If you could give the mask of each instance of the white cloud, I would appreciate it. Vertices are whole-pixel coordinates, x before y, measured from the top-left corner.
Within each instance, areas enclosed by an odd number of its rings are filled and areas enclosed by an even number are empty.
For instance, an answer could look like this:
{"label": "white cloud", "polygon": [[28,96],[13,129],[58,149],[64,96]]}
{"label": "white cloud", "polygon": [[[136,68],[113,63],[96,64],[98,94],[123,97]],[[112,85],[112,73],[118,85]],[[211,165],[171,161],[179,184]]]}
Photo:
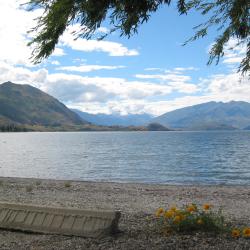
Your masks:
{"label": "white cloud", "polygon": [[98,33],[102,33],[107,34],[111,31],[106,27],[99,27],[96,32]]}
{"label": "white cloud", "polygon": [[[239,45],[239,41],[235,38],[231,38],[227,43],[225,46],[224,51],[224,55],[222,59],[224,64],[229,66],[234,65],[238,65],[242,60],[246,54],[247,48],[247,44],[245,43],[240,43]],[[213,44],[212,43],[209,47],[209,51],[210,50]]]}
{"label": "white cloud", "polygon": [[60,44],[64,46],[67,46],[75,50],[87,52],[91,52],[95,51],[100,52],[105,52],[109,54],[111,56],[134,56],[139,55],[139,52],[135,49],[129,49],[120,43],[108,41],[100,40],[89,40],[82,38],[78,38],[77,40],[73,39],[75,38],[73,34],[71,33],[80,28],[76,25],[73,26],[69,27],[60,40]]}
{"label": "white cloud", "polygon": [[62,56],[66,55],[66,54],[62,48],[56,47],[51,56]]}
{"label": "white cloud", "polygon": [[9,1],[0,0],[0,37],[0,61],[4,61],[11,64],[26,64],[26,66],[32,65],[31,64],[29,59],[31,55],[31,48],[27,46],[29,39],[27,35],[27,31],[33,27],[34,23],[32,20],[39,14],[39,10],[32,12],[28,12],[18,7],[24,1],[7,0]]}
{"label": "white cloud", "polygon": [[136,78],[145,79],[151,79],[162,80],[176,82],[185,82],[191,80],[191,77],[189,76],[176,74],[172,73],[172,74],[140,74],[136,74],[135,76]]}
{"label": "white cloud", "polygon": [[58,65],[56,66],[60,65],[60,62],[56,60],[54,60],[50,62],[52,65]]}
{"label": "white cloud", "polygon": [[[44,90],[52,94],[53,94],[61,100],[65,101],[63,97],[64,95],[63,93],[68,96],[70,92],[74,94],[75,98],[71,95],[71,100],[75,99],[79,100],[83,97],[86,97],[81,94],[91,93],[91,95],[88,95],[89,100],[95,101],[101,98],[103,102],[104,101],[103,97],[105,96],[105,101],[114,98],[119,100],[124,99],[132,99],[136,100],[154,96],[163,96],[168,94],[172,92],[172,88],[168,86],[163,86],[156,84],[148,82],[131,81],[127,81],[123,78],[101,77],[84,77],[76,75],[71,75],[63,73],[58,74],[49,74],[47,81],[50,82],[45,84]],[[59,87],[61,90],[57,91]],[[61,93],[61,96],[58,94]]]}
{"label": "white cloud", "polygon": [[182,71],[180,72],[185,71],[196,71],[199,69],[195,67],[176,67],[175,69],[174,67],[174,71]]}
{"label": "white cloud", "polygon": [[116,69],[125,68],[125,66],[117,65],[119,66],[113,66],[97,65],[83,65],[79,66],[66,66],[55,68],[58,70],[68,71],[83,72],[83,73],[88,72],[99,70],[104,70],[102,69],[108,70],[112,70]]}
{"label": "white cloud", "polygon": [[167,71],[172,73],[158,74],[136,74],[135,77],[141,79],[150,79],[158,81],[162,84],[166,85],[177,91],[181,93],[190,93],[188,94],[194,93],[199,91],[199,86],[196,84],[190,83],[191,77],[180,73],[179,72],[177,73],[173,71]]}
{"label": "white cloud", "polygon": [[[29,59],[32,50],[26,45],[30,38],[25,32],[35,25],[33,19],[39,14],[39,10],[32,12],[27,12],[17,7],[20,1],[10,0],[0,0],[0,82],[11,81],[22,84],[30,84],[54,96],[67,105],[81,109],[81,110],[95,113],[100,112],[109,113],[113,112],[130,113],[141,113],[148,112],[157,115],[179,108],[210,101],[222,101],[241,100],[250,102],[250,84],[249,79],[243,78],[239,82],[240,76],[236,73],[216,75],[201,80],[200,84],[194,84],[193,81],[187,71],[194,70],[198,70],[193,67],[177,67],[170,70],[166,70],[159,68],[146,68],[145,71],[159,71],[153,74],[155,72],[144,72],[149,74],[136,74],[136,80],[132,81],[124,78],[112,77],[85,77],[73,74],[57,73],[50,73],[44,68],[39,69],[35,68],[28,68],[23,66],[31,66]],[[131,56],[140,54],[137,50],[128,48],[121,44],[116,42],[79,39],[75,41],[69,30],[63,37],[58,48],[54,51],[53,56],[61,56],[65,55],[64,45],[80,51],[99,51],[107,53],[111,56]],[[235,46],[236,42],[230,40],[224,58],[224,63],[228,65],[239,63],[245,52],[245,46]],[[109,70],[121,68],[124,66],[94,65],[87,65],[84,59],[76,59],[78,64],[83,63],[85,65],[57,67],[61,70],[76,72],[87,72],[104,69]],[[47,60],[53,65],[60,65],[57,60]],[[105,28],[98,31],[105,32]],[[46,65],[40,65],[41,68]]]}
{"label": "white cloud", "polygon": [[[29,12],[19,6],[26,1],[24,0],[0,0],[0,49],[0,61],[12,65],[23,65],[27,67],[34,67],[35,65],[31,62],[32,48],[27,46],[28,43],[34,34],[29,34],[26,32],[36,25],[34,19],[40,15],[43,11],[38,9],[34,11]],[[81,39],[74,41],[72,34],[68,34],[66,33],[63,39],[63,44],[81,51],[102,51],[107,53],[112,56],[129,56],[138,55],[138,51],[133,49],[129,49],[122,45],[123,44],[107,41],[88,40]],[[61,56],[66,55],[63,46],[59,46],[53,51],[52,57]],[[98,30],[99,33],[104,33],[109,31],[106,27],[100,27]],[[55,59],[51,64],[59,65]]]}
{"label": "white cloud", "polygon": [[[4,0],[0,0],[0,57],[0,61],[5,62],[12,65],[24,65],[27,67],[35,67],[31,61],[32,47],[27,46],[27,45],[31,38],[31,35],[27,33],[30,29],[34,27],[36,23],[34,19],[41,14],[41,10],[37,9],[33,11],[29,12],[19,6],[23,3],[27,1],[23,0],[10,0],[6,1]],[[63,50],[57,47],[53,55],[58,56],[64,55]]]}
{"label": "white cloud", "polygon": [[155,67],[149,67],[151,68],[146,68],[143,70],[148,71],[162,71],[163,69]]}
{"label": "white cloud", "polygon": [[29,84],[34,86],[40,88],[46,80],[47,79],[48,71],[45,69],[41,69],[34,71],[30,71],[32,70],[22,67],[16,67],[3,62],[0,62],[0,82],[2,83],[7,81],[11,81],[15,83],[24,84]]}
{"label": "white cloud", "polygon": [[162,71],[166,73],[170,73],[179,74],[185,71],[195,71],[199,70],[199,68],[191,66],[189,67],[176,67],[170,70],[169,69],[165,69],[157,67],[151,67],[143,69],[146,71]]}
{"label": "white cloud", "polygon": [[240,63],[242,61],[243,57],[238,57],[234,56],[236,57],[228,57],[223,60],[223,63],[229,64],[233,64]]}
{"label": "white cloud", "polygon": [[[23,83],[35,86],[57,98],[61,101],[68,105],[77,105],[80,103],[98,103],[105,106],[109,105],[109,103],[130,103],[129,109],[132,110],[133,103],[137,103],[145,99],[158,96],[163,96],[167,95],[173,91],[173,87],[161,85],[149,82],[135,81],[128,81],[122,78],[108,77],[86,77],[75,75],[62,73],[58,74],[49,74],[47,70],[43,69],[30,71],[30,69],[19,67],[10,66],[10,65],[2,63],[0,66],[0,82],[11,81],[22,84]],[[124,110],[124,107],[120,108]],[[117,107],[119,110],[119,105]]]}
{"label": "white cloud", "polygon": [[162,114],[162,113],[185,107],[207,102],[211,101],[215,101],[219,102],[220,101],[224,102],[235,101],[243,101],[250,102],[250,98],[249,94],[250,90],[250,80],[246,77],[242,78],[238,73],[232,73],[227,75],[221,74],[223,75],[214,75],[207,79],[203,79],[202,83],[204,87],[203,92],[202,90],[202,95],[188,96],[179,97],[171,100],[165,101],[153,102],[148,105],[146,109],[149,112],[155,113],[154,110],[158,109],[158,114]]}
{"label": "white cloud", "polygon": [[227,75],[215,75],[201,81],[199,93],[197,94],[195,89],[190,90],[191,94],[185,95],[178,95],[178,97],[172,98],[168,96],[179,92],[183,92],[183,89],[190,85],[186,83],[171,83],[167,85],[144,81],[129,81],[123,78],[109,77],[85,77],[78,75],[61,73],[55,74],[48,73],[47,69],[31,70],[26,68],[13,66],[2,62],[0,65],[0,82],[11,81],[22,84],[30,84],[54,96],[67,105],[73,107],[89,112],[96,113],[102,112],[106,113],[119,112],[123,114],[130,113],[142,113],[146,112],[158,115],[175,109],[193,105],[210,101],[225,101],[237,100],[246,101],[250,102],[250,84],[249,79],[243,78],[239,81],[240,76],[236,73],[232,73]]}

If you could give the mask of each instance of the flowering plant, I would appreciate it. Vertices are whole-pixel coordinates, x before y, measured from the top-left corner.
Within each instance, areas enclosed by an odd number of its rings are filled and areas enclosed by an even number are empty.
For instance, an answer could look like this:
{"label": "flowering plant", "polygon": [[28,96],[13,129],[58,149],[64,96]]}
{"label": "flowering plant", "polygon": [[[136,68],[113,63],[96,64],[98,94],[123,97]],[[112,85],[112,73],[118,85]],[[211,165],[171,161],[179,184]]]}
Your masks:
{"label": "flowering plant", "polygon": [[176,206],[171,207],[168,209],[159,208],[156,212],[157,221],[160,224],[164,234],[169,234],[175,232],[189,232],[197,230],[218,233],[227,232],[231,232],[232,237],[237,238],[241,236],[241,235],[246,238],[250,238],[250,228],[245,228],[241,230],[236,228],[230,228],[229,224],[226,222],[221,209],[217,210],[214,210],[211,204],[206,203],[202,206],[198,206],[195,204],[190,204],[186,205],[181,208],[177,208]]}

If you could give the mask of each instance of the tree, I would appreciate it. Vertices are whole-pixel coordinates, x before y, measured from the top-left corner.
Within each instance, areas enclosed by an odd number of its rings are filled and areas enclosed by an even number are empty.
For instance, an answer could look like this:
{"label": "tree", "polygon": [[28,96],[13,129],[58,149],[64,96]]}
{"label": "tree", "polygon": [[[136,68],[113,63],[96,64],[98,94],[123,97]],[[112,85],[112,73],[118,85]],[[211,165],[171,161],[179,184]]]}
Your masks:
{"label": "tree", "polygon": [[[35,63],[38,63],[52,53],[61,36],[69,25],[79,23],[82,29],[76,33],[76,38],[81,37],[89,39],[92,38],[96,31],[101,25],[104,20],[109,20],[110,24],[112,28],[110,32],[119,31],[121,36],[125,36],[129,37],[138,31],[139,26],[149,20],[151,14],[157,11],[161,5],[170,5],[172,0],[30,0],[26,5],[30,11],[38,7],[44,9],[43,15],[38,18],[37,26],[30,30],[38,32],[29,44],[34,46],[32,57]],[[239,45],[246,44],[247,48],[246,54],[239,66],[239,71],[243,74],[250,73],[250,4],[249,0],[177,0],[177,9],[180,14],[187,14],[192,10],[198,11],[203,15],[207,16],[207,21],[194,27],[195,33],[186,43],[205,37],[211,27],[217,26],[218,35],[211,49],[208,64],[210,64],[215,60],[217,64],[224,53],[226,44],[232,38],[236,38]],[[99,38],[104,40],[105,36]]]}

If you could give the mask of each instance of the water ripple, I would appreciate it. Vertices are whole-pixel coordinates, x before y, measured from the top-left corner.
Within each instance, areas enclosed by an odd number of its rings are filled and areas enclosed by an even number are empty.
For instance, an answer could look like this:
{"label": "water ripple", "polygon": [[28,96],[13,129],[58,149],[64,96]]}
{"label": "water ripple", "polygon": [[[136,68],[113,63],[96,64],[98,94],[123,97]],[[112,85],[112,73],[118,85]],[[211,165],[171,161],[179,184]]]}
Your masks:
{"label": "water ripple", "polygon": [[0,133],[0,176],[48,178],[84,180],[103,181],[132,182],[182,184],[225,184],[236,185],[241,184],[250,185],[250,133],[246,131],[240,131],[221,132],[211,131],[207,132],[88,132],[66,133]]}

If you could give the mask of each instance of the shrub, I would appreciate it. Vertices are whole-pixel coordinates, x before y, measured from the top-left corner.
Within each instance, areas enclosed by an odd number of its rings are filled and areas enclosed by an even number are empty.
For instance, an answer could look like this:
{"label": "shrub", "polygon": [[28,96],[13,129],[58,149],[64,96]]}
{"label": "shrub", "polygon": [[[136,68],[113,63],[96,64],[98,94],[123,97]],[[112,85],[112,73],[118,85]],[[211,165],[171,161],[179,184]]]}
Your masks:
{"label": "shrub", "polygon": [[41,185],[41,180],[36,180],[35,185],[36,183],[36,187],[37,186]]}
{"label": "shrub", "polygon": [[240,228],[231,228],[228,222],[226,222],[221,209],[217,210],[212,209],[213,206],[209,204],[205,204],[199,207],[195,204],[191,204],[184,206],[180,210],[176,207],[172,207],[166,210],[159,208],[156,212],[157,221],[161,227],[163,233],[168,234],[176,232],[182,232],[203,231],[215,233],[231,233],[232,238],[240,238],[238,237],[250,238],[250,227]]}
{"label": "shrub", "polygon": [[217,211],[212,210],[210,204],[203,204],[203,208],[199,208],[196,204],[188,204],[190,205],[184,206],[180,209],[173,207],[165,211],[165,210],[161,208],[157,210],[156,215],[160,224],[165,231],[181,232],[189,232],[197,230],[217,233],[226,231],[228,230],[221,208]]}
{"label": "shrub", "polygon": [[25,190],[26,188],[26,192],[32,192],[33,191],[33,187],[30,185],[28,186],[26,186]]}
{"label": "shrub", "polygon": [[65,188],[67,188],[71,187],[71,182],[70,181],[66,181],[64,184]]}

